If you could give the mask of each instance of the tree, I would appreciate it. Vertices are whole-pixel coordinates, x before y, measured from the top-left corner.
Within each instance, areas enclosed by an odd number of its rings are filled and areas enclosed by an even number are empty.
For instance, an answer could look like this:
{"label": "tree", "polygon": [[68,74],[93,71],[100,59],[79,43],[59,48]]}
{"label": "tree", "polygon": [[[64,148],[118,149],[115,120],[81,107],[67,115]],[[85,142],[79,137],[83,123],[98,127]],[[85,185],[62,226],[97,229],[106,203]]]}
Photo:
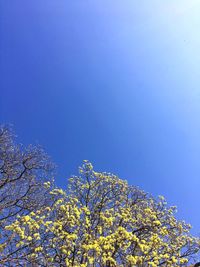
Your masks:
{"label": "tree", "polygon": [[[52,172],[54,167],[46,153],[39,147],[29,146],[25,148],[15,143],[15,137],[10,127],[6,126],[0,126],[0,241],[0,264],[4,265],[5,260],[9,258],[9,255],[14,255],[16,247],[13,237],[10,233],[4,231],[4,227],[16,220],[17,216],[25,216],[30,213],[43,207],[50,204],[48,191],[43,184],[47,180],[51,179]],[[4,258],[1,253],[4,249]],[[9,265],[9,261],[7,261],[7,265]],[[11,263],[10,266],[14,266]]]}
{"label": "tree", "polygon": [[[79,169],[80,175],[71,177],[68,184],[68,188],[66,192],[61,189],[54,188],[49,194],[58,198],[52,205],[40,208],[36,211],[24,216],[20,216],[17,220],[5,227],[6,231],[12,233],[13,237],[17,242],[16,247],[20,250],[15,253],[15,257],[19,259],[21,266],[54,266],[107,267],[122,266],[131,267],[136,266],[146,267],[167,266],[165,267],[187,266],[187,263],[192,260],[195,255],[199,250],[200,240],[194,237],[190,234],[190,225],[175,218],[175,207],[168,207],[164,198],[160,196],[156,199],[136,187],[130,185],[125,181],[112,174],[103,172],[96,172],[93,168],[91,162],[85,161]],[[45,185],[50,187],[50,182]]]}

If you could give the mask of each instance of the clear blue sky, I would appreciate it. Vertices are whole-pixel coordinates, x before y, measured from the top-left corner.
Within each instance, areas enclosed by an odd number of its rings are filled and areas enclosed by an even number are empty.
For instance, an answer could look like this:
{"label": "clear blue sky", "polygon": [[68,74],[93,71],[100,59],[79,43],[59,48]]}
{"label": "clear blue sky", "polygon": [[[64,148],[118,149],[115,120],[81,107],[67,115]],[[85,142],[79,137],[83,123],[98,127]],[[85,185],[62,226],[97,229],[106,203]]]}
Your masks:
{"label": "clear blue sky", "polygon": [[40,142],[58,165],[57,185],[64,186],[69,175],[74,174],[83,159],[89,159],[99,171],[110,171],[128,180],[130,184],[138,185],[143,189],[155,195],[161,194],[165,196],[169,203],[178,205],[179,217],[193,224],[195,234],[200,232],[199,208],[200,204],[200,37],[200,2],[196,0],[141,1],[97,0],[21,0],[13,1],[1,0],[0,8],[0,123],[13,123],[19,141],[25,144]]}

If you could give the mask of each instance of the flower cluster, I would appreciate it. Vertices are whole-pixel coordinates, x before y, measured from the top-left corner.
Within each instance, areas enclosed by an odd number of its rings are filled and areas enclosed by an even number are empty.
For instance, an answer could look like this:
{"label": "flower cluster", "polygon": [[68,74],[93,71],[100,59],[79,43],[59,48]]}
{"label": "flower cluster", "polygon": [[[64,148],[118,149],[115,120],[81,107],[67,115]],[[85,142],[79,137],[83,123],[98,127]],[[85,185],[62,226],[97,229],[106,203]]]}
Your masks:
{"label": "flower cluster", "polygon": [[[133,186],[129,186],[127,182],[110,173],[102,173],[94,171],[91,162],[84,161],[83,166],[79,168],[80,175],[70,178],[67,192],[60,189],[53,189],[49,194],[56,196],[56,200],[52,205],[18,218],[14,223],[6,226],[6,230],[12,232],[14,238],[18,240],[16,245],[17,251],[21,256],[21,261],[37,264],[40,266],[57,266],[104,267],[125,266],[129,267],[140,266],[147,266],[151,267],[162,266],[171,267],[186,266],[190,257],[198,251],[200,243],[198,239],[190,235],[190,225],[176,219],[174,215],[175,211],[175,207],[168,207],[164,198],[162,197],[155,199],[144,192]],[[50,186],[47,182],[46,186]]]}

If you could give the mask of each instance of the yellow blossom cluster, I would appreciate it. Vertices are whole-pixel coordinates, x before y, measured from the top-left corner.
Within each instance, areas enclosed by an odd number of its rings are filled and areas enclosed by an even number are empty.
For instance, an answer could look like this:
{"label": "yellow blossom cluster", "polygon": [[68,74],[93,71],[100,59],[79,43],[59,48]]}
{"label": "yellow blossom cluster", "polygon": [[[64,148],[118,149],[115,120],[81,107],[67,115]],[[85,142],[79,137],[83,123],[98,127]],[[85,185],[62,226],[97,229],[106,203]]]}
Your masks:
{"label": "yellow blossom cluster", "polygon": [[192,255],[198,251],[200,243],[199,239],[190,235],[190,225],[176,219],[174,215],[175,207],[168,207],[164,198],[162,197],[155,199],[139,189],[133,186],[129,186],[127,182],[110,173],[103,173],[94,171],[91,163],[85,160],[83,164],[79,169],[80,175],[69,178],[68,192],[58,189],[54,189],[49,193],[57,196],[56,201],[50,206],[19,218],[12,224],[6,226],[6,230],[13,232],[13,237],[18,240],[17,246],[21,255],[27,255],[27,257],[22,257],[22,263],[24,258],[28,261],[41,266],[107,267],[118,267],[122,266],[131,267],[138,266],[152,267],[161,266],[172,267],[185,266]]}

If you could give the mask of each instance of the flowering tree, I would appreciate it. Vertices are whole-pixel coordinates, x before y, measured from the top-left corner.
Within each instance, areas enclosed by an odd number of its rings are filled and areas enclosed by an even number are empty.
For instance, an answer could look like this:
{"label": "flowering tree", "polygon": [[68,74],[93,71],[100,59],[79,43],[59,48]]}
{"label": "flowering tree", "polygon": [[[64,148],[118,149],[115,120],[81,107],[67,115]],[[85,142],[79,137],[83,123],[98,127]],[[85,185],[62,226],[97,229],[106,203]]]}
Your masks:
{"label": "flowering tree", "polygon": [[[175,211],[175,207],[168,207],[164,198],[162,197],[155,199],[139,189],[133,186],[128,185],[126,181],[120,179],[114,175],[109,173],[95,172],[90,162],[84,161],[83,165],[79,168],[80,175],[71,177],[68,184],[68,188],[66,192],[60,189],[55,188],[49,193],[52,197],[56,197],[56,201],[24,216],[19,216],[17,220],[5,227],[5,231],[9,232],[15,241],[16,246],[15,251],[7,261],[13,266],[55,266],[106,267],[123,266],[130,267],[137,266],[146,267],[167,266],[171,267],[182,266],[187,266],[187,264],[198,251],[200,243],[199,239],[190,235],[190,225],[176,219],[174,215]],[[50,183],[46,182],[45,186],[50,188]],[[3,266],[10,266],[5,261]]]}
{"label": "flowering tree", "polygon": [[[5,259],[7,265],[10,263],[6,259],[15,254],[16,246],[14,242],[13,236],[11,233],[4,231],[4,227],[16,220],[17,216],[24,216],[33,211],[37,210],[50,203],[48,191],[43,184],[46,179],[51,179],[51,174],[53,169],[53,165],[47,156],[41,148],[32,146],[28,146],[27,148],[22,148],[22,146],[15,143],[14,139],[14,135],[10,127],[4,126],[0,126],[0,262],[4,267]],[[4,256],[2,253],[4,250]],[[13,266],[11,263],[9,266]]]}

